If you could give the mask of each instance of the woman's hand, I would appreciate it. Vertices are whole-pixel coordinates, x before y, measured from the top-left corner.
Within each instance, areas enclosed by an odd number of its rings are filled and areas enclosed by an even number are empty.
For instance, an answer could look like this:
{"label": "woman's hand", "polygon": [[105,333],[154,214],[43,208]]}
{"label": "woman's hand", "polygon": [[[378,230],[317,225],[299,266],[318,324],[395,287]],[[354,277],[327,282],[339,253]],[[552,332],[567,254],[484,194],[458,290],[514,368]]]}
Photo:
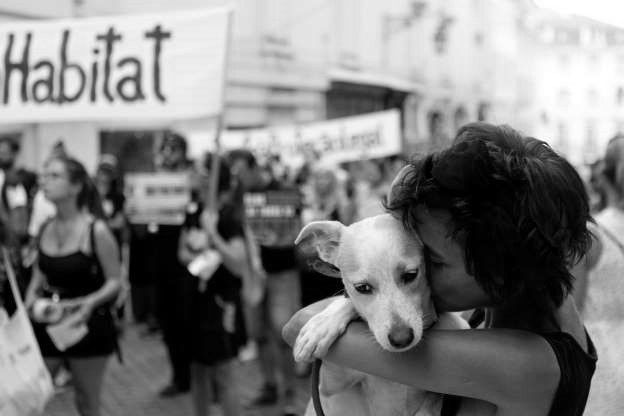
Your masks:
{"label": "woman's hand", "polygon": [[74,308],[74,310],[68,318],[72,320],[73,326],[77,326],[82,324],[86,324],[90,318],[95,308],[95,305],[89,297],[85,297],[68,306],[71,308]]}
{"label": "woman's hand", "polygon": [[347,326],[357,315],[350,299],[342,297],[334,300],[332,303],[319,313],[313,316],[300,330],[293,349],[293,356],[296,361],[311,361],[315,358],[323,359],[332,345],[343,333]]}
{"label": "woman's hand", "polygon": [[217,225],[219,218],[218,212],[205,209],[202,213],[200,219],[201,224],[202,228],[206,231],[209,236],[214,236],[217,232]]}

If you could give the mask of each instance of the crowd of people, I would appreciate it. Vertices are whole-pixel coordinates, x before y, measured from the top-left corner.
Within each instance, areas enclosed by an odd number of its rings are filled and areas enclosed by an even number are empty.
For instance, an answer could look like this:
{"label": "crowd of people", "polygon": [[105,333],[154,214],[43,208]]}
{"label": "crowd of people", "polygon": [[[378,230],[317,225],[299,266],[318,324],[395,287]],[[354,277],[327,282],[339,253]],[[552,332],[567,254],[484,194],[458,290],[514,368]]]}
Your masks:
{"label": "crowd of people", "polygon": [[[69,154],[61,140],[54,146],[39,175],[16,166],[19,144],[10,137],[0,138],[1,213],[6,232],[5,244],[9,249],[42,354],[57,384],[71,383],[75,389],[76,407],[81,415],[98,415],[107,362],[112,355],[123,361],[123,329],[131,319],[143,336],[160,336],[165,344],[171,377],[158,392],[162,399],[190,392],[196,415],[205,415],[217,397],[226,415],[241,415],[241,406],[281,405],[285,414],[295,414],[294,377],[308,375],[308,366],[295,366],[288,345],[280,338],[283,325],[300,307],[341,291],[340,283],[315,272],[297,252],[292,238],[289,242],[260,241],[246,220],[243,200],[247,193],[291,191],[296,196],[294,232],[311,220],[332,219],[347,223],[383,211],[384,191],[402,164],[399,157],[334,165],[311,159],[295,171],[274,155],[260,160],[246,148],[229,151],[218,157],[208,153],[197,160],[189,160],[185,137],[168,131],[154,154],[155,171],[188,173],[191,192],[182,224],[158,223],[131,223],[125,211],[124,178],[117,155],[103,154],[93,174],[88,174],[83,164]],[[240,403],[231,382],[233,360],[258,359],[263,384],[251,403]],[[77,339],[64,346],[49,328],[59,323],[50,303],[59,306],[64,317],[71,317],[70,330],[62,336]],[[195,271],[199,258],[217,258],[213,272]],[[208,195],[215,169],[219,172],[216,195]],[[9,306],[12,301],[3,278],[2,297]]]}
{"label": "crowd of people", "polygon": [[[438,220],[412,208],[416,191],[431,208],[450,210],[468,231],[468,238],[453,253],[468,252],[480,278],[477,285],[485,291],[464,292],[456,300],[449,294],[450,310],[484,307],[483,299],[512,300],[521,292],[543,316],[526,315],[520,327],[541,333],[571,331],[575,337],[564,341],[581,347],[576,356],[587,362],[587,376],[597,353],[599,359],[586,415],[609,415],[609,409],[624,409],[620,345],[624,342],[621,321],[624,311],[618,296],[624,288],[621,277],[624,252],[624,135],[611,140],[604,158],[593,166],[591,179],[584,185],[569,163],[537,141],[521,152],[535,163],[517,167],[503,153],[524,146],[516,132],[481,126],[482,131],[466,131],[448,151],[434,154],[410,165],[413,172],[401,189],[390,185],[407,160],[399,156],[331,165],[311,155],[303,166],[293,169],[274,155],[260,159],[246,148],[189,160],[186,139],[177,133],[167,132],[155,155],[156,171],[188,173],[191,189],[182,224],[130,223],[124,212],[124,177],[116,155],[103,155],[93,175],[58,142],[39,175],[15,165],[20,145],[10,138],[0,138],[0,218],[4,244],[9,250],[46,364],[57,381],[70,378],[76,393],[76,407],[81,415],[99,415],[101,393],[108,360],[115,355],[123,361],[123,329],[129,319],[141,328],[143,336],[162,335],[171,375],[158,394],[165,398],[189,392],[197,416],[207,415],[212,404],[218,401],[225,415],[241,415],[241,408],[280,403],[284,416],[297,414],[294,401],[293,378],[308,375],[309,365],[294,362],[291,348],[282,338],[282,329],[298,310],[341,292],[342,282],[318,272],[298,253],[293,241],[287,244],[260,239],[246,217],[245,194],[288,190],[298,195],[296,230],[313,220],[334,220],[347,224],[390,210],[402,215],[409,227],[427,235],[415,217],[433,225]],[[535,280],[526,269],[534,264],[534,251],[508,253],[512,244],[497,240],[508,219],[504,209],[530,210],[531,226],[515,237],[532,241],[546,263],[539,266],[554,281]],[[263,385],[251,403],[240,403],[232,380],[235,360],[258,359]],[[529,206],[518,190],[528,182],[546,197],[560,191],[568,211],[559,216],[556,206],[539,218],[542,206]],[[379,370],[372,355],[363,371],[380,372],[405,383],[405,371]],[[57,308],[72,319],[69,328],[61,328],[52,315]],[[570,314],[577,308],[581,313],[591,341]],[[2,278],[2,303],[11,310],[11,297]],[[592,222],[585,191],[595,195]],[[492,223],[491,211],[500,205],[500,217]],[[499,170],[487,187],[488,169]],[[571,272],[576,280],[563,268],[580,258]],[[545,403],[557,396],[549,390],[543,397]],[[477,396],[487,400],[493,397],[487,389]],[[478,187],[479,203],[468,201]],[[503,329],[510,321],[509,315],[501,315]],[[477,165],[488,151],[489,164]],[[566,301],[568,291],[574,295],[574,306]],[[492,141],[480,147],[476,137]],[[549,357],[542,349],[537,353],[547,362]],[[472,291],[472,285],[460,280],[456,281]],[[509,312],[527,305],[519,301]],[[508,275],[500,282],[495,271]],[[492,236],[492,247],[481,240]],[[589,382],[578,395],[587,395]],[[562,224],[548,224],[555,216]],[[463,265],[460,258],[446,260]],[[449,393],[462,390],[451,385]],[[391,189],[395,199],[386,200]],[[560,320],[564,308],[568,318]],[[580,396],[577,409],[585,402]]]}

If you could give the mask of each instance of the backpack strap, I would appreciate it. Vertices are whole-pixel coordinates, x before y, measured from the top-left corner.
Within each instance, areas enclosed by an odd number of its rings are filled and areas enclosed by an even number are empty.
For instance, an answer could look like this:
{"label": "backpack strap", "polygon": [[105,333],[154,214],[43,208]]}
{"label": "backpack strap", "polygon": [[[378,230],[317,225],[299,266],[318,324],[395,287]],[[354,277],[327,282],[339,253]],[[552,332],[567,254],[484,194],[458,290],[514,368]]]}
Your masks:
{"label": "backpack strap", "polygon": [[53,221],[54,217],[48,217],[40,226],[36,236],[35,237],[35,247],[38,251],[39,250],[41,249],[40,244],[42,237],[43,234],[45,230],[50,224]]}

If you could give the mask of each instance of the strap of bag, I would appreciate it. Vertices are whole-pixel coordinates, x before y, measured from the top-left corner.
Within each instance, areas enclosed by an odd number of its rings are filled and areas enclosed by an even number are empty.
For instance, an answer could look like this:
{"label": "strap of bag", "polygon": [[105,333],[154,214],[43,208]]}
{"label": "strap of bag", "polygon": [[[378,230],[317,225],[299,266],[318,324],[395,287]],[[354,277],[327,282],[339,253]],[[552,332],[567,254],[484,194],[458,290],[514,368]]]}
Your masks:
{"label": "strap of bag", "polygon": [[22,298],[20,294],[16,277],[15,272],[10,260],[9,253],[6,247],[3,245],[1,248],[3,258],[4,268],[9,281],[12,292],[17,309],[25,310],[25,307]]}
{"label": "strap of bag", "polygon": [[614,242],[619,249],[622,253],[624,256],[624,244],[610,231],[600,224],[596,224],[604,234],[613,242]]}

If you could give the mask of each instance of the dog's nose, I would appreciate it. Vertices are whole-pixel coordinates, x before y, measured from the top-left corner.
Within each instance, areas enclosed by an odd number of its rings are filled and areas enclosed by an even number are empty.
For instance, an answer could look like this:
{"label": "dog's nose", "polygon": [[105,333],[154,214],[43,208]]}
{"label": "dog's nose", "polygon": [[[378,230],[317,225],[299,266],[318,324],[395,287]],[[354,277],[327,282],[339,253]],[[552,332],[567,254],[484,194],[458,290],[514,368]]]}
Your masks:
{"label": "dog's nose", "polygon": [[408,346],[414,339],[414,333],[412,329],[406,326],[402,326],[398,327],[392,327],[388,335],[388,339],[391,345],[395,348],[404,348]]}

